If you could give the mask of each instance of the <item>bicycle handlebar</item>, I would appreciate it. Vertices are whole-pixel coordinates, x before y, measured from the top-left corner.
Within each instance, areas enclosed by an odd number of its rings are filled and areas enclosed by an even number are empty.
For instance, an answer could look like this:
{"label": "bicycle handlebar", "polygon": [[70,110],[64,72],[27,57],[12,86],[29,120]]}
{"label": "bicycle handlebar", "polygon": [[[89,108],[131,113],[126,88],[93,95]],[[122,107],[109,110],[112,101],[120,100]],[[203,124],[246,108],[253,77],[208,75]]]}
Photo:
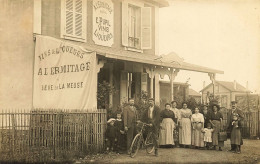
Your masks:
{"label": "bicycle handlebar", "polygon": [[150,126],[150,124],[145,123],[141,121],[136,121],[136,123],[140,123],[146,126]]}

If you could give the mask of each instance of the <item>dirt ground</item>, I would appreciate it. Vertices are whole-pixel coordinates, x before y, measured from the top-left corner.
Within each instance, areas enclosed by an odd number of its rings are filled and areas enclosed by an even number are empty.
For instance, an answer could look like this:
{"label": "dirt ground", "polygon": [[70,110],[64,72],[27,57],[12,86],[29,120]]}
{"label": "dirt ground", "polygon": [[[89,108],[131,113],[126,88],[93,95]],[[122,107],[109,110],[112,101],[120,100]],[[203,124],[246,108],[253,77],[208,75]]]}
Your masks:
{"label": "dirt ground", "polygon": [[228,151],[230,148],[230,142],[229,140],[225,142],[225,146],[222,151],[210,150],[204,150],[181,148],[159,148],[159,156],[155,158],[154,154],[146,154],[146,150],[140,150],[135,158],[131,158],[131,157],[125,154],[118,154],[114,153],[108,154],[99,154],[85,157],[85,158],[77,161],[74,163],[201,163],[256,163],[260,163],[260,140],[244,140],[244,145],[242,146],[242,150],[241,154],[236,154]]}

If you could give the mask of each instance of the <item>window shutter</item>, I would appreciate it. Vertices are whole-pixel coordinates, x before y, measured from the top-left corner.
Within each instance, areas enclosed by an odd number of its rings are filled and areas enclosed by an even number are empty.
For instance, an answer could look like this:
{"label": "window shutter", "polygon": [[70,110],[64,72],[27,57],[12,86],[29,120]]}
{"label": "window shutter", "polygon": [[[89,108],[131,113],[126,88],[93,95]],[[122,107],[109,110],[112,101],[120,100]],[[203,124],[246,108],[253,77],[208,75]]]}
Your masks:
{"label": "window shutter", "polygon": [[82,37],[82,27],[83,25],[82,22],[83,24],[82,19],[83,21],[82,16],[83,10],[82,12],[82,7],[83,3],[82,5],[82,0],[76,0],[75,3],[75,35],[81,37]]}
{"label": "window shutter", "polygon": [[122,45],[124,46],[128,46],[128,3],[125,1],[123,1],[122,4]]}
{"label": "window shutter", "polygon": [[73,0],[66,0],[66,4],[65,5],[66,9],[65,11],[66,17],[64,18],[66,18],[65,24],[66,28],[65,26],[66,31],[65,29],[66,34],[71,35],[73,35],[74,28],[73,27],[74,21],[73,17],[74,19],[73,12]]}
{"label": "window shutter", "polygon": [[86,4],[86,0],[62,0],[62,3],[64,4],[61,5],[64,15],[61,16],[61,20],[62,32],[61,30],[62,37],[70,37],[70,39],[74,39],[77,40],[77,39],[86,41],[86,8],[87,8]]}
{"label": "window shutter", "polygon": [[142,10],[142,14],[141,12],[142,17],[141,34],[142,38],[141,39],[142,42],[141,43],[142,49],[151,49],[152,47],[152,41],[151,20],[151,8],[149,7],[143,7]]}

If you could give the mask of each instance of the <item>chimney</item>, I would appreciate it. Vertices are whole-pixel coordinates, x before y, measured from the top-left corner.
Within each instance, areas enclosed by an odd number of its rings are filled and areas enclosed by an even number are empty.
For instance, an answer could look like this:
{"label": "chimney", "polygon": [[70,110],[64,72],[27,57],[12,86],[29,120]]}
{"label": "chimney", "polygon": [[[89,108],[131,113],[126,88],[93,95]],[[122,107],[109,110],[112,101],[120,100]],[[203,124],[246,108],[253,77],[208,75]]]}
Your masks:
{"label": "chimney", "polygon": [[246,83],[246,89],[249,90],[248,87],[248,80]]}
{"label": "chimney", "polygon": [[203,81],[203,90],[205,87],[205,81]]}
{"label": "chimney", "polygon": [[234,89],[237,90],[237,83],[235,79],[234,82]]}

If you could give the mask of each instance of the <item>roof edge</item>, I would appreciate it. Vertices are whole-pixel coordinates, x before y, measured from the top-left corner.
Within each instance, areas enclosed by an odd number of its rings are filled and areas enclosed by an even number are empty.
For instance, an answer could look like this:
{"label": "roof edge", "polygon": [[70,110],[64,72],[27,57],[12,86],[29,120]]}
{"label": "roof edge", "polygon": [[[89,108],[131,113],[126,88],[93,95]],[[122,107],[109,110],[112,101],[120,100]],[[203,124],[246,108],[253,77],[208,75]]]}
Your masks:
{"label": "roof edge", "polygon": [[[247,93],[251,93],[251,91],[250,90],[242,91],[233,91],[220,83],[222,81],[218,81],[216,80],[215,82],[225,88],[231,92],[236,92]],[[208,88],[213,84],[211,83],[209,84],[204,88],[201,90],[199,91],[202,92]],[[241,86],[242,86],[242,85],[241,84]]]}
{"label": "roof edge", "polygon": [[146,0],[152,3],[154,3],[158,6],[160,7],[158,8],[169,7],[170,6],[168,0]]}

